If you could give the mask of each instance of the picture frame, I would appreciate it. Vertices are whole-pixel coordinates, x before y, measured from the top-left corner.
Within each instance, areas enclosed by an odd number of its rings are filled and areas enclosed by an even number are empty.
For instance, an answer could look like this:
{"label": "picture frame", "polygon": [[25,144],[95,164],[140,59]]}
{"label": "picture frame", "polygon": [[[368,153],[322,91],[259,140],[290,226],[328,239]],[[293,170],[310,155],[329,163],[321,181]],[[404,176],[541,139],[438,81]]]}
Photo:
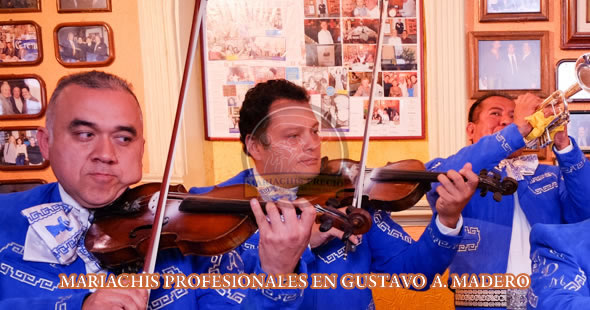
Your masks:
{"label": "picture frame", "polygon": [[568,124],[568,135],[574,138],[576,142],[582,151],[586,154],[590,154],[590,110],[570,110],[570,121]]}
{"label": "picture frame", "polygon": [[549,94],[550,77],[548,73],[549,68],[548,41],[549,33],[545,31],[506,31],[504,32],[470,32],[468,43],[468,67],[471,82],[469,83],[471,98],[475,99],[489,92],[508,92],[514,95],[530,92],[544,98]]}
{"label": "picture frame", "polygon": [[[369,128],[373,140],[425,139],[425,99],[424,84],[426,71],[424,64],[424,0],[394,0],[384,8],[379,0],[364,0],[362,5],[355,0],[320,0],[286,1],[253,0],[244,2],[238,7],[230,0],[221,0],[209,3],[204,19],[202,43],[202,76],[204,95],[204,122],[206,139],[214,141],[235,141],[239,139],[239,111],[248,90],[258,83],[273,79],[284,79],[303,87],[309,94],[311,107],[321,120],[319,130],[324,140],[361,140],[364,132],[364,101],[368,99],[370,91],[362,78],[372,71],[377,51],[376,45],[380,11],[384,10],[386,14],[381,65],[377,70],[375,92],[379,106],[377,111],[382,120]],[[389,77],[386,82],[382,77],[387,71]]]}
{"label": "picture frame", "polygon": [[[558,90],[564,91],[573,84],[577,83],[575,69],[575,64],[577,60],[572,58],[573,59],[561,59],[556,65],[555,79],[556,83],[555,84]],[[581,91],[574,95],[569,98],[569,102],[590,102],[590,93],[583,91]]]}
{"label": "picture frame", "polygon": [[501,0],[479,0],[479,22],[508,22],[531,21],[548,21],[548,0],[519,1],[520,7],[515,7],[514,2],[507,5],[505,1]]}
{"label": "picture frame", "polygon": [[107,23],[101,22],[78,22],[74,23],[63,23],[56,26],[54,32],[54,41],[56,60],[65,67],[93,67],[106,66],[112,63],[115,57],[115,52],[113,36],[113,32],[111,28]]}
{"label": "picture frame", "polygon": [[41,30],[39,25],[33,21],[6,21],[0,23],[0,37],[4,39],[0,43],[0,50],[4,50],[0,54],[0,67],[37,65],[42,62],[43,56]]}
{"label": "picture frame", "polygon": [[0,180],[0,194],[4,194],[24,191],[28,190],[40,185],[47,184],[46,180],[38,179],[24,179],[20,180]]}
{"label": "picture frame", "polygon": [[[562,0],[561,21],[561,38],[560,49],[586,49],[590,48],[590,23],[587,18],[588,14],[589,5],[587,1],[579,0]],[[580,3],[581,7],[578,7],[578,3]]]}
{"label": "picture frame", "polygon": [[32,119],[39,118],[44,115],[47,105],[46,98],[46,88],[45,83],[40,76],[33,74],[25,74],[23,75],[0,75],[0,120],[19,119]]}
{"label": "picture frame", "polygon": [[96,1],[90,0],[79,0],[75,1],[71,0],[56,0],[57,2],[58,13],[67,13],[90,12],[112,12],[111,4],[111,0],[100,0]]}
{"label": "picture frame", "polygon": [[49,164],[48,160],[42,157],[39,147],[36,140],[37,132],[37,127],[0,127],[0,170],[38,170],[47,168]]}
{"label": "picture frame", "polygon": [[14,13],[37,12],[41,12],[41,0],[22,0],[10,2],[0,1],[0,13]]}

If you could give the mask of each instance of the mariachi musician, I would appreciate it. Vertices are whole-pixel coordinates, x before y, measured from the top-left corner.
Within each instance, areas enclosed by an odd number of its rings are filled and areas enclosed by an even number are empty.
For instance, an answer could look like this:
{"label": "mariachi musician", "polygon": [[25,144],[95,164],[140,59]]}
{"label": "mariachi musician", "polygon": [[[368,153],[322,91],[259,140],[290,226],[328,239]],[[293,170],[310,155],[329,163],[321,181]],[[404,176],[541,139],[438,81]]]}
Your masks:
{"label": "mariachi musician", "polygon": [[[295,308],[301,303],[300,290],[267,290],[157,289],[151,292],[148,303],[148,294],[146,289],[58,289],[59,274],[82,274],[103,272],[101,265],[84,247],[84,238],[93,218],[94,212],[116,200],[130,186],[141,179],[144,144],[142,115],[138,101],[126,81],[108,73],[92,71],[68,76],[60,80],[49,102],[45,127],[39,128],[37,138],[44,158],[49,159],[58,182],[40,186],[25,192],[0,195],[0,224],[3,228],[0,234],[0,288],[0,308],[7,309],[145,309],[147,305],[154,309],[226,309],[240,308],[251,304],[257,308]],[[160,250],[155,270],[159,273],[278,273],[306,272],[304,263],[299,264],[301,254],[307,246],[315,213],[309,204],[298,203],[302,212],[300,218],[295,217],[280,219],[274,206],[266,206],[270,215],[267,219],[256,204],[252,209],[266,229],[261,229],[260,255],[249,255],[243,259],[238,250],[214,257],[183,256],[178,249]],[[294,209],[289,202],[278,207]]]}

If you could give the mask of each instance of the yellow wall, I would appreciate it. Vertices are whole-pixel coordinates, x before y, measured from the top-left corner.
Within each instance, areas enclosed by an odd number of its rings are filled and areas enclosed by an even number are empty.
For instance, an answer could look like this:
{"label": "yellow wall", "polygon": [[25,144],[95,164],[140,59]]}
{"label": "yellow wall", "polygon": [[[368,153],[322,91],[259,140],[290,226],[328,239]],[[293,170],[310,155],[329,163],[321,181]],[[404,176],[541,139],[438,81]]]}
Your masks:
{"label": "yellow wall", "polygon": [[[27,20],[36,22],[41,27],[41,33],[43,60],[38,66],[0,67],[0,75],[21,74],[38,74],[44,81],[47,88],[48,101],[57,82],[62,76],[72,73],[93,69],[91,68],[66,68],[57,62],[54,50],[54,30],[56,25],[67,22],[106,22],[113,30],[115,57],[114,61],[107,67],[96,67],[96,69],[113,73],[123,77],[133,84],[135,92],[140,103],[143,101],[143,79],[140,52],[137,0],[112,1],[112,12],[94,13],[57,13],[56,0],[41,0],[42,12],[2,14],[0,20],[10,20],[18,21]],[[35,179],[40,178],[50,182],[56,180],[50,168],[42,170],[14,171],[0,171],[0,180],[19,179]],[[29,120],[0,121],[0,127],[17,126],[40,126],[44,124],[44,118]],[[144,159],[144,166],[147,164]]]}

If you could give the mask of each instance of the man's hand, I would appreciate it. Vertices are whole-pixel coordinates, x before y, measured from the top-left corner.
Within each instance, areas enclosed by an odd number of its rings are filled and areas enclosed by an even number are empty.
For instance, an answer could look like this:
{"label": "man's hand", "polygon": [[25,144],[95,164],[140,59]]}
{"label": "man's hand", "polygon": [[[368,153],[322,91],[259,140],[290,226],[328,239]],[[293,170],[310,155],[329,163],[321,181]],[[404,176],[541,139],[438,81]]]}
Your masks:
{"label": "man's hand", "polygon": [[[331,229],[325,232],[320,232],[319,228],[321,223],[314,223],[311,234],[310,245],[311,248],[315,248],[320,246],[328,242],[334,238],[342,239],[344,232],[341,231],[335,228],[331,228]],[[354,245],[358,245],[360,241],[360,236],[354,235],[350,235],[349,239]],[[346,213],[346,206],[338,210],[342,212]]]}
{"label": "man's hand", "polygon": [[536,112],[537,108],[541,105],[542,99],[537,96],[530,93],[528,93],[519,96],[515,101],[514,121],[523,137],[527,137],[532,129],[532,127],[526,119],[525,121],[525,117],[532,115]]}
{"label": "man's hand", "polygon": [[99,289],[87,297],[82,306],[82,310],[101,309],[113,309],[136,310],[141,310],[146,309],[148,300],[148,294],[146,289]]}
{"label": "man's hand", "polygon": [[[266,205],[266,216],[263,212],[259,203],[256,199],[252,199],[250,203],[258,225],[260,234],[259,251],[261,267],[267,274],[278,274],[293,273],[304,251],[309,244],[312,226],[315,220],[316,212],[312,205],[306,199],[299,199],[293,202],[283,201],[279,201],[276,205],[270,201]],[[299,208],[302,212],[298,218],[295,208]]]}
{"label": "man's hand", "polygon": [[559,151],[570,145],[570,139],[568,135],[567,129],[567,125],[565,125],[563,131],[559,131],[555,133],[554,140],[554,144],[557,150]]}
{"label": "man's hand", "polygon": [[[439,197],[436,203],[436,210],[438,214],[440,222],[447,227],[452,228],[456,228],[461,212],[470,199],[478,185],[479,179],[477,175],[473,173],[471,163],[466,163],[458,173],[453,170],[449,170],[446,175],[441,174],[437,177],[441,185],[436,188]],[[468,180],[464,181],[464,176]]]}

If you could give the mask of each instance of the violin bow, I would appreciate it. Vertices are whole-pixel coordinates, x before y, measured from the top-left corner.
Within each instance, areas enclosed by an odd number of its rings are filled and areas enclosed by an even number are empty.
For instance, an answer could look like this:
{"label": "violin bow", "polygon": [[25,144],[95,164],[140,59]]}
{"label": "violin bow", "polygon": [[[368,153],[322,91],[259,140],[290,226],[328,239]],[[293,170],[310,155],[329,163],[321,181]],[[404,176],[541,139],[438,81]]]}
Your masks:
{"label": "violin bow", "polygon": [[186,91],[191,73],[197,48],[198,36],[206,7],[207,0],[196,0],[195,5],[191,29],[190,38],[180,91],[170,143],[164,173],[163,180],[161,184],[157,206],[152,230],[144,263],[143,272],[150,273],[154,272],[164,217],[165,211],[165,202],[167,199],[173,161],[179,129],[181,124],[184,107]]}
{"label": "violin bow", "polygon": [[360,162],[359,163],[359,172],[353,198],[352,207],[358,208],[362,208],[362,198],[364,191],[364,184],[369,141],[370,137],[370,132],[369,132],[374,102],[373,100],[375,87],[377,83],[378,73],[378,69],[381,65],[381,57],[383,34],[384,24],[385,26],[388,4],[388,0],[381,1],[380,16],[380,23],[377,41],[377,49],[373,67],[371,88],[370,89],[369,102],[366,119],[363,140]]}

